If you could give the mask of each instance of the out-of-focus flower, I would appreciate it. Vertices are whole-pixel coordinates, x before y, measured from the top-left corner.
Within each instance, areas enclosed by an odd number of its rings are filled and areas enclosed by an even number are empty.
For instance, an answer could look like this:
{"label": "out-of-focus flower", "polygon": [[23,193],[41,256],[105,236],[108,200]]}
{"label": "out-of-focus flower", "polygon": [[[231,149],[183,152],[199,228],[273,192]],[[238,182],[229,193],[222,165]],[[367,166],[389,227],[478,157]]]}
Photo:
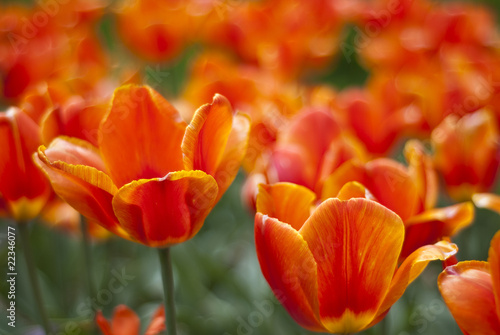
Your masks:
{"label": "out-of-focus flower", "polygon": [[439,289],[444,300],[455,320],[463,332],[470,335],[492,335],[500,333],[500,231],[492,238],[489,254],[488,262],[474,261],[465,261],[445,268],[438,278],[438,283]]}
{"label": "out-of-focus flower", "polygon": [[347,131],[343,130],[342,123],[337,121],[330,109],[318,107],[309,107],[301,110],[297,115],[292,118],[288,124],[279,130],[276,143],[263,153],[258,166],[253,169],[245,183],[243,192],[243,199],[249,208],[255,209],[255,197],[257,193],[258,183],[264,183],[273,184],[279,182],[289,182],[305,186],[320,196],[325,179],[336,169],[345,162],[354,158],[364,162],[368,158],[362,144]]}
{"label": "out-of-focus flower", "polygon": [[364,164],[353,161],[346,162],[332,173],[325,181],[323,189],[322,199],[338,196],[348,182],[357,182],[363,185],[374,200],[392,210],[402,218],[406,229],[404,245],[401,253],[402,257],[406,257],[419,247],[454,235],[467,226],[473,221],[474,211],[472,203],[467,202],[442,208],[434,208],[437,197],[437,181],[430,157],[426,154],[422,145],[416,140],[407,142],[405,149],[406,160],[411,164],[407,167],[393,160],[385,158],[376,159]]}
{"label": "out-of-focus flower", "polygon": [[362,198],[345,199],[329,198],[314,209],[315,193],[303,187],[287,183],[271,185],[261,185],[257,200],[257,213],[255,219],[255,236],[258,259],[264,276],[277,297],[297,323],[309,330],[333,333],[354,333],[370,327],[382,320],[392,306],[402,295],[409,284],[422,272],[429,261],[437,259],[445,260],[457,252],[456,246],[445,241],[421,247],[413,253],[398,267],[398,261],[404,238],[404,224],[396,214],[376,202]]}
{"label": "out-of-focus flower", "polygon": [[244,156],[249,130],[249,119],[242,115],[234,114],[228,101],[220,95],[216,95],[212,103],[199,107],[188,127],[179,114],[170,104],[151,88],[128,85],[117,89],[114,95],[111,108],[99,127],[101,141],[98,149],[90,143],[79,139],[63,137],[56,138],[48,147],[40,146],[35,160],[48,176],[56,193],[63,199],[89,219],[97,221],[104,227],[119,236],[154,247],[162,247],[180,243],[194,236],[201,227],[207,215],[234,179]]}
{"label": "out-of-focus flower", "polygon": [[138,56],[148,61],[159,62],[169,60],[178,55],[192,38],[192,21],[187,12],[187,6],[188,1],[178,0],[169,1],[135,0],[131,0],[124,3],[117,11],[117,26],[119,35],[125,44]]}
{"label": "out-of-focus flower", "polygon": [[223,5],[227,4],[222,18],[215,22],[210,22],[209,29],[203,32],[205,41],[211,44],[222,45],[236,52],[245,62],[256,64],[260,67],[274,72],[278,76],[285,78],[292,78],[306,69],[327,63],[337,51],[338,42],[341,32],[342,25],[345,21],[332,2],[324,1],[314,1],[308,2],[296,1],[271,0],[255,2],[223,0],[219,2]]}
{"label": "out-of-focus flower", "polygon": [[[124,305],[119,305],[114,310],[113,316],[110,323],[103,315],[99,310],[96,316],[96,321],[103,335],[140,335],[140,320],[136,313]],[[160,306],[156,311],[153,316],[148,327],[143,335],[155,335],[165,330],[165,318],[164,307]]]}
{"label": "out-of-focus flower", "polygon": [[43,174],[34,164],[31,157],[32,153],[36,151],[41,142],[40,128],[27,114],[16,108],[12,108],[0,114],[0,166],[0,197],[5,205],[8,215],[12,217],[19,222],[32,219],[38,215],[48,200],[50,195],[50,185]]}
{"label": "out-of-focus flower", "polygon": [[367,151],[374,155],[384,156],[393,146],[399,138],[406,133],[412,127],[420,121],[420,115],[416,112],[414,107],[410,98],[400,93],[396,84],[389,74],[376,73],[369,81],[364,89],[354,88],[348,89],[340,93],[338,99],[339,108],[343,110],[348,124],[354,133],[366,147]]}
{"label": "out-of-focus flower", "polygon": [[499,135],[494,116],[487,110],[480,110],[471,114],[467,114],[460,118],[455,115],[448,116],[432,133],[431,137],[435,152],[434,159],[436,168],[441,174],[446,184],[449,195],[456,200],[469,199],[475,193],[488,192],[494,184],[500,162],[500,154]]}
{"label": "out-of-focus flower", "polygon": [[104,4],[100,1],[71,1],[63,4],[56,2],[44,3],[29,9],[21,7],[8,6],[2,9],[0,16],[0,78],[3,88],[0,97],[16,103],[26,91],[43,81],[59,77],[68,82],[72,82],[82,90],[88,89],[108,73],[109,68],[106,56],[93,29],[95,19],[101,15]]}

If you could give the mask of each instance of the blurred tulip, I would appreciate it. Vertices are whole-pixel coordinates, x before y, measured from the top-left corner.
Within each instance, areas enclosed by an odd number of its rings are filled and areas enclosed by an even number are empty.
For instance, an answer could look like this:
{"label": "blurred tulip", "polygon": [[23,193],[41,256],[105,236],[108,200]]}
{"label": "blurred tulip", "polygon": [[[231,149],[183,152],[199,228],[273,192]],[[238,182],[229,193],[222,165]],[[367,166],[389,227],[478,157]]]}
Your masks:
{"label": "blurred tulip", "polygon": [[322,199],[338,196],[348,182],[357,182],[362,184],[375,200],[399,215],[403,221],[406,229],[404,245],[401,253],[404,258],[421,246],[439,241],[444,238],[453,236],[473,222],[474,210],[472,203],[468,202],[442,208],[434,208],[437,197],[437,181],[430,157],[426,154],[422,145],[416,139],[407,143],[405,147],[405,156],[411,166],[407,167],[393,160],[385,158],[376,159],[364,164],[353,161],[346,162],[330,175],[325,181],[323,189]]}
{"label": "blurred tulip", "polygon": [[32,160],[31,155],[41,143],[40,127],[24,112],[16,108],[12,108],[5,112],[0,113],[0,155],[0,196],[5,204],[9,216],[13,217],[18,222],[24,222],[32,219],[38,215],[48,200],[50,195],[50,185],[43,174],[35,165]]}
{"label": "blurred tulip", "polygon": [[497,232],[491,241],[488,262],[474,261],[468,261],[460,262],[456,265],[447,267],[438,278],[438,285],[442,296],[452,315],[464,334],[475,335],[492,335],[500,333],[500,232]]}
{"label": "blurred tulip", "polygon": [[35,156],[35,161],[48,176],[56,193],[90,220],[94,220],[110,231],[124,238],[129,239],[154,247],[164,247],[183,242],[194,236],[202,226],[204,219],[234,179],[244,155],[248,137],[249,121],[244,115],[234,115],[227,99],[217,94],[213,102],[199,108],[188,127],[180,117],[177,111],[155,91],[148,87],[124,86],[115,91],[111,108],[99,128],[101,141],[98,149],[88,142],[74,138],[58,137],[46,148],[42,145]]}
{"label": "blurred tulip", "polygon": [[[113,316],[110,322],[104,318],[101,311],[97,312],[96,321],[103,335],[140,335],[140,320],[136,313],[124,305],[119,305],[114,310]],[[164,307],[160,306],[156,311],[151,320],[149,325],[144,334],[145,335],[155,335],[160,333],[165,330],[165,324],[164,322],[165,318]]]}
{"label": "blurred tulip", "polygon": [[125,2],[116,14],[117,20],[117,27],[119,35],[125,44],[138,56],[148,61],[155,62],[160,62],[170,60],[179,54],[191,38],[191,31],[190,18],[187,13],[186,8],[187,1],[174,0],[162,2],[147,0],[131,0]]}
{"label": "blurred tulip", "polygon": [[[245,196],[253,196],[257,187],[256,182],[276,183],[281,182],[289,182],[304,186],[320,195],[324,180],[336,169],[345,162],[354,158],[365,161],[367,154],[362,145],[348,132],[342,129],[342,124],[333,116],[333,112],[327,108],[311,107],[304,108],[295,116],[291,119],[289,123],[278,132],[278,139],[274,146],[264,154],[262,166],[254,169],[246,181],[245,190]],[[254,199],[244,198],[245,203],[250,204],[254,203]]]}
{"label": "blurred tulip", "polygon": [[301,327],[314,331],[334,333],[353,333],[369,328],[383,319],[391,307],[402,295],[409,284],[422,272],[429,261],[438,259],[444,260],[456,253],[456,246],[445,241],[421,247],[413,253],[398,267],[398,261],[404,238],[404,224],[396,214],[376,202],[361,198],[342,200],[335,198],[327,199],[314,209],[313,204],[315,196],[310,190],[294,184],[281,183],[273,185],[261,185],[257,200],[257,213],[255,219],[255,236],[258,259],[264,276],[278,299]]}
{"label": "blurred tulip", "polygon": [[483,109],[459,118],[456,114],[448,116],[432,133],[432,142],[435,150],[434,159],[436,168],[442,175],[446,184],[449,195],[456,200],[470,199],[474,193],[488,192],[492,188],[496,178],[500,162],[499,134],[494,117],[489,111]]}

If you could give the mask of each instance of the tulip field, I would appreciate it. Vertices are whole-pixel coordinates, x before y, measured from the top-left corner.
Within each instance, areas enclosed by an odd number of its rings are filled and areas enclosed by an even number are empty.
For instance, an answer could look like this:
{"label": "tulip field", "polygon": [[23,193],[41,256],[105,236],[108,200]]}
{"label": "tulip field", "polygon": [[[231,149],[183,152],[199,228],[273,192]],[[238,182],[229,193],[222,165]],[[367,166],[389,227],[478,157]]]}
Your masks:
{"label": "tulip field", "polygon": [[0,309],[0,335],[286,335],[327,334],[406,335],[433,334],[500,335],[500,5],[499,1],[377,0],[4,0],[0,1]]}

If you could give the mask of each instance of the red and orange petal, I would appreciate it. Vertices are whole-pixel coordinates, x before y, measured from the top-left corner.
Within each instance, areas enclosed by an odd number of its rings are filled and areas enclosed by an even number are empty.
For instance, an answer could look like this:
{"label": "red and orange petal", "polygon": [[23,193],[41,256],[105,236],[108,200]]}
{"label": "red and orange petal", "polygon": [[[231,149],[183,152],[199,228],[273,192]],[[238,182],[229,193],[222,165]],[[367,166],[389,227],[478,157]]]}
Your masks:
{"label": "red and orange petal", "polygon": [[404,221],[422,210],[422,202],[419,198],[418,190],[406,167],[397,162],[390,159],[380,158],[364,164],[352,160],[343,164],[326,179],[323,186],[322,199],[336,196],[344,185],[348,182],[355,181],[364,185],[372,194],[374,198],[383,205],[397,213]]}
{"label": "red and orange petal", "polygon": [[394,303],[401,297],[408,286],[410,284],[420,275],[430,261],[437,260],[444,261],[456,254],[458,250],[457,246],[455,244],[445,241],[441,241],[432,245],[427,245],[418,249],[408,256],[399,267],[394,275],[389,289],[384,299],[379,308],[378,314],[372,325],[380,321]]}
{"label": "red and orange petal", "polygon": [[262,272],[275,295],[298,324],[307,329],[315,331],[327,331],[320,321],[318,300],[317,266],[307,243],[297,231],[288,224],[262,214],[258,212],[255,217],[255,239],[257,254]]}
{"label": "red and orange petal", "polygon": [[346,201],[335,199],[328,199],[321,204],[301,228],[300,233],[308,244],[317,264],[318,282],[318,295],[320,316],[323,324],[330,332],[357,332],[367,327],[376,316],[379,307],[391,283],[391,276],[387,276],[388,273],[394,273],[404,237],[404,225],[397,215],[375,202],[359,198]]}
{"label": "red and orange petal", "polygon": [[103,159],[110,177],[118,188],[134,180],[156,178],[165,176],[169,171],[178,171],[183,169],[181,145],[186,125],[176,110],[164,98],[151,88],[131,85],[126,85],[117,89],[114,94],[110,110],[102,122],[99,131],[101,140],[99,145]]}
{"label": "red and orange petal", "polygon": [[[34,156],[35,163],[42,169],[49,179],[56,194],[87,218],[94,220],[110,231],[119,236],[128,239],[132,239],[119,225],[111,204],[113,197],[118,190],[109,177],[99,167],[103,165],[96,157],[98,157],[97,149],[86,142],[72,138],[71,142],[61,139],[53,142],[47,149],[42,145]],[[70,162],[65,162],[60,158],[69,158]],[[79,162],[87,163],[91,166],[77,164]]]}
{"label": "red and orange petal", "polygon": [[0,193],[6,204],[9,210],[9,214],[17,220],[28,220],[34,218],[44,206],[50,195],[50,186],[43,174],[35,165],[31,159],[31,155],[37,148],[40,144],[40,129],[28,115],[18,109],[13,108],[5,112],[0,114],[0,142],[2,149],[0,152]]}
{"label": "red and orange petal", "polygon": [[218,193],[218,188],[214,179],[209,175],[201,171],[182,171],[168,173],[164,178],[148,180],[144,179],[131,182],[118,190],[112,201],[113,208],[122,228],[137,241],[152,247],[165,247],[186,241],[195,235],[202,226],[205,219],[213,207]]}
{"label": "red and orange petal", "polygon": [[405,158],[409,165],[408,169],[410,175],[415,182],[420,199],[422,199],[424,209],[430,209],[435,207],[438,195],[438,183],[437,174],[434,169],[432,159],[425,151],[423,144],[417,140],[410,140],[405,145],[404,152]]}
{"label": "red and orange petal", "polygon": [[111,323],[103,316],[101,311],[98,311],[96,317],[96,322],[104,335],[139,335],[140,327],[140,320],[136,313],[124,305],[118,305],[114,310],[113,316],[111,320]]}
{"label": "red and orange petal", "polygon": [[406,258],[414,251],[420,247],[425,245],[434,243],[446,237],[451,237],[455,235],[474,221],[474,205],[470,202],[466,202],[442,208],[432,209],[412,217],[405,222],[406,230],[405,240],[401,254],[401,258]]}
{"label": "red and orange petal", "polygon": [[490,266],[487,262],[471,261],[461,262],[456,265],[447,267],[440,275],[438,279],[438,286],[445,302],[457,323],[463,331],[471,335],[492,335],[500,333],[500,323],[496,308],[493,280],[491,273]]}
{"label": "red and orange petal", "polygon": [[491,189],[496,177],[500,161],[499,154],[500,148],[498,143],[499,133],[493,115],[488,110],[482,109],[466,115],[459,119],[456,115],[449,115],[432,133],[432,139],[435,150],[434,160],[436,168],[443,176],[450,194],[454,199],[470,199],[474,193],[487,192]]}
{"label": "red and orange petal", "polygon": [[316,198],[315,194],[307,188],[290,183],[279,183],[271,185],[263,184],[259,185],[259,191],[256,200],[256,211],[291,225],[294,229],[299,230],[309,217],[313,208],[314,202]]}
{"label": "red and orange petal", "polygon": [[498,319],[500,320],[500,232],[497,232],[493,238],[490,245],[488,262],[490,266],[491,275],[494,293],[495,297],[496,309]]}
{"label": "red and orange petal", "polygon": [[190,124],[186,129],[185,135],[182,142],[182,150],[184,158],[184,168],[187,170],[202,170],[215,178],[219,188],[219,195],[217,201],[229,186],[235,177],[245,153],[248,140],[248,136],[250,128],[250,123],[248,117],[241,115],[234,115],[232,108],[228,100],[223,96],[216,94],[211,104],[207,104],[199,108],[196,112]]}
{"label": "red and orange petal", "polygon": [[51,110],[44,115],[41,122],[43,145],[49,145],[52,140],[61,135],[78,138],[85,140],[98,147],[98,132],[100,124],[106,112],[106,105],[96,105],[90,104],[82,99],[77,98],[70,101],[63,107],[58,107]]}

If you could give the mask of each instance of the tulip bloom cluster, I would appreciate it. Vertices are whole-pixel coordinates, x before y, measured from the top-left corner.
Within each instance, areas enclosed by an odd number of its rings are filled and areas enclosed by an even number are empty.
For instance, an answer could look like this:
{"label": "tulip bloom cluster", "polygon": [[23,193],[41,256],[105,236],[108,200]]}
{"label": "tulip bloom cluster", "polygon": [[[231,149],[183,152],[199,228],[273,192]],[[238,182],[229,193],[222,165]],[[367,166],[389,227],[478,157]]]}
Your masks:
{"label": "tulip bloom cluster", "polygon": [[[338,0],[334,1],[242,0],[123,0],[113,4],[99,0],[48,1],[31,6],[0,5],[0,130],[0,217],[16,221],[24,232],[23,243],[35,300],[47,334],[56,328],[44,316],[35,263],[30,259],[28,230],[31,221],[44,222],[48,227],[72,233],[81,232],[87,273],[92,274],[90,258],[93,243],[107,243],[116,236],[158,250],[165,304],[155,312],[145,334],[176,333],[174,278],[170,248],[195,238],[218,202],[224,211],[230,208],[222,198],[242,168],[242,179],[236,185],[252,222],[255,244],[251,254],[277,299],[298,325],[312,332],[349,333],[363,331],[379,323],[432,260],[442,261],[444,269],[440,276],[427,275],[427,283],[435,283],[458,326],[466,334],[494,334],[500,332],[499,235],[492,231],[476,236],[484,216],[500,214],[500,196],[496,194],[500,162],[500,35],[491,9],[474,4],[420,0]],[[109,322],[99,310],[94,321],[104,334],[140,334],[139,315],[121,303]],[[491,243],[489,255],[468,254],[468,239]],[[211,290],[222,276],[209,273],[199,280]],[[179,271],[181,286],[188,270]],[[90,297],[94,280],[88,275]],[[218,290],[212,295],[222,301]]]}

